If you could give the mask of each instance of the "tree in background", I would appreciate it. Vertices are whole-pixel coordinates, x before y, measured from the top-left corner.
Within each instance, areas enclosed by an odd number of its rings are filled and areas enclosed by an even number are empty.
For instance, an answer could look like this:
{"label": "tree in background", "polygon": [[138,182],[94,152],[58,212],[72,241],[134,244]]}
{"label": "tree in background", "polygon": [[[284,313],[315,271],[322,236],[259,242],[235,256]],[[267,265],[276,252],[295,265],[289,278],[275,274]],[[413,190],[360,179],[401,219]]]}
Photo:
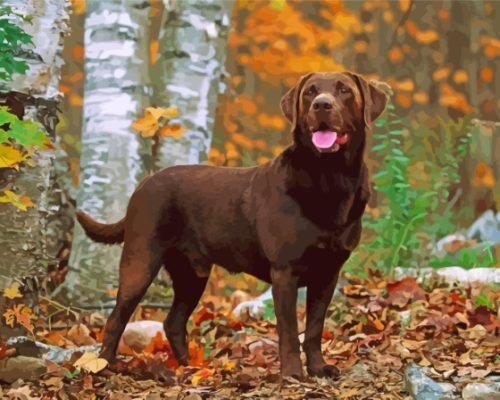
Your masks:
{"label": "tree in background", "polygon": [[[41,124],[33,130],[34,125],[20,126],[15,139],[15,145],[9,140],[0,140],[0,220],[0,287],[4,287],[8,281],[27,275],[34,275],[38,268],[44,276],[51,263],[56,263],[56,258],[68,227],[68,219],[62,215],[66,200],[57,181],[57,171],[54,166],[57,152],[45,145],[39,145],[36,151],[32,144],[40,126],[51,141],[55,141],[56,109],[61,96],[58,88],[63,37],[68,30],[68,2],[64,0],[46,0],[42,6],[36,0],[7,0],[2,2],[1,8],[10,7],[15,13],[22,14],[24,18],[13,18],[24,32],[31,36],[32,45],[26,45],[17,52],[13,61],[17,68],[23,61],[30,67],[23,72],[15,68],[11,81],[1,82],[2,101],[20,118],[31,119]],[[25,35],[17,32],[15,38],[9,38],[13,28],[6,29],[7,19],[2,18],[2,69],[5,70],[5,40],[24,41]],[[29,157],[29,167],[21,163]],[[4,135],[7,128],[4,124],[0,129]],[[16,123],[15,118],[10,124],[10,131]]]}
{"label": "tree in background", "polygon": [[[78,207],[100,221],[113,222],[123,217],[129,197],[146,172],[144,157],[150,152],[148,144],[131,130],[131,125],[137,114],[141,111],[150,95],[148,68],[148,4],[140,0],[130,0],[122,2],[106,1],[88,1],[85,22],[85,75],[84,102],[79,185],[76,199]],[[113,297],[107,290],[116,286],[118,275],[117,266],[121,251],[120,247],[99,245],[87,238],[80,226],[76,223],[68,272],[63,286],[58,288],[57,296],[68,298],[71,304],[83,306],[94,306]]]}
{"label": "tree in background", "polygon": [[163,107],[176,105],[180,112],[180,125],[188,131],[179,139],[169,135],[160,141],[155,157],[155,169],[181,164],[195,164],[206,161],[211,142],[218,96],[224,86],[221,79],[225,72],[226,44],[233,1],[225,0],[213,0],[201,2],[197,0],[174,0],[165,2],[158,47],[158,56],[152,70],[152,79],[154,90],[153,103]]}

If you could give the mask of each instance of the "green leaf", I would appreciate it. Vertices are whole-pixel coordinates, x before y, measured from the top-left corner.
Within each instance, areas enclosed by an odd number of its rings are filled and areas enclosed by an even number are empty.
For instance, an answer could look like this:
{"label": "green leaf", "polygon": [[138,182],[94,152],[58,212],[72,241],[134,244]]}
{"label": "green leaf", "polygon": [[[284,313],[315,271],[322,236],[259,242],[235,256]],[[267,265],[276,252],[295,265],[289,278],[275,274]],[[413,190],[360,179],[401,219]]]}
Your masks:
{"label": "green leaf", "polygon": [[18,120],[17,116],[13,114],[8,111],[10,109],[6,106],[0,106],[0,125],[5,125],[3,124],[9,123],[9,124],[17,120]]}
{"label": "green leaf", "polygon": [[15,139],[17,143],[23,146],[28,149],[30,149],[34,146],[43,147],[46,140],[46,137],[44,133],[40,128],[40,124],[33,121],[21,121],[17,119],[11,123],[10,129],[8,133],[11,138]]}
{"label": "green leaf", "polygon": [[482,294],[477,295],[474,299],[474,304],[477,306],[483,306],[487,307],[487,308],[495,311],[495,305],[494,303],[489,297],[482,293]]}
{"label": "green leaf", "polygon": [[7,142],[9,137],[6,132],[2,129],[0,129],[0,143],[4,143]]}
{"label": "green leaf", "polygon": [[70,370],[64,369],[63,373],[65,377],[69,379],[73,379],[79,375],[80,373],[80,369],[76,368],[73,372],[68,371]]}

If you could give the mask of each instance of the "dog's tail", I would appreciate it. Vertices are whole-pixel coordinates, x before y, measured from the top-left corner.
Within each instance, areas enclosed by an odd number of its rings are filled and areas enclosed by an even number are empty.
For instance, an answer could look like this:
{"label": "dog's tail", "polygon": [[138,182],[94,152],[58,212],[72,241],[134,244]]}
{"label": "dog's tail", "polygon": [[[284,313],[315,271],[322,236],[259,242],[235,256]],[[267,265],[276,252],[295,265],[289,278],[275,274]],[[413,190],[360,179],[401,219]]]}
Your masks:
{"label": "dog's tail", "polygon": [[95,220],[85,213],[79,210],[76,215],[78,220],[88,237],[97,242],[108,244],[113,244],[122,243],[124,240],[124,229],[125,217],[116,223],[108,224],[101,223]]}

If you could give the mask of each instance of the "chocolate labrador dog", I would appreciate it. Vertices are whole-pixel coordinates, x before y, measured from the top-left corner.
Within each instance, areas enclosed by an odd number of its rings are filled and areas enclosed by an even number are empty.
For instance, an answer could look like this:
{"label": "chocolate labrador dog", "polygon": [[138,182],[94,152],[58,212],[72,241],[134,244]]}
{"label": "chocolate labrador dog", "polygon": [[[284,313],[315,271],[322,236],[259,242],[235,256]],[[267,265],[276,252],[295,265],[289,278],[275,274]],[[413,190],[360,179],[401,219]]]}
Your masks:
{"label": "chocolate labrador dog", "polygon": [[325,316],[341,268],[360,239],[362,215],[369,196],[368,172],[364,160],[365,140],[373,122],[384,110],[387,100],[385,95],[359,75],[349,72],[308,73],[282,97],[281,109],[292,125],[293,143],[282,154],[267,164],[250,168],[233,168],[202,166],[178,166],[167,168],[144,180],[132,195],[124,219],[112,224],[98,223],[82,212],[78,212],[78,220],[90,238],[101,243],[124,243],[120,266],[120,277],[117,303],[107,322],[101,356],[110,361],[114,359],[119,339],[130,316],[161,267],[165,266],[171,277],[175,294],[173,304],[163,327],[179,364],[186,364],[188,359],[186,324],[204,290],[212,265],[217,264],[232,272],[245,272],[271,283],[277,321],[282,376],[302,377],[296,310],[297,288],[307,286],[307,320],[303,348],[307,357],[307,370],[310,375],[331,376],[338,374],[336,367],[325,363],[321,351],[321,338]]}

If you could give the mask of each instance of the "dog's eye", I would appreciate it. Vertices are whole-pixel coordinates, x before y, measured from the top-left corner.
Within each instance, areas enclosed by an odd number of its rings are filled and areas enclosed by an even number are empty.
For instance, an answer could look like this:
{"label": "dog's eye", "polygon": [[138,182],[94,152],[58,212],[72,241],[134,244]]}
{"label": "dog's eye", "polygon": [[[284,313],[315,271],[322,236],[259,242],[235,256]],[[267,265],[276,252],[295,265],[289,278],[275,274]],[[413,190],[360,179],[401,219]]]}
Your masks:
{"label": "dog's eye", "polygon": [[317,92],[316,86],[314,85],[311,86],[307,89],[306,94],[310,95],[312,94],[316,94]]}
{"label": "dog's eye", "polygon": [[341,87],[340,88],[340,92],[343,94],[350,93],[350,89],[347,87],[343,86]]}

